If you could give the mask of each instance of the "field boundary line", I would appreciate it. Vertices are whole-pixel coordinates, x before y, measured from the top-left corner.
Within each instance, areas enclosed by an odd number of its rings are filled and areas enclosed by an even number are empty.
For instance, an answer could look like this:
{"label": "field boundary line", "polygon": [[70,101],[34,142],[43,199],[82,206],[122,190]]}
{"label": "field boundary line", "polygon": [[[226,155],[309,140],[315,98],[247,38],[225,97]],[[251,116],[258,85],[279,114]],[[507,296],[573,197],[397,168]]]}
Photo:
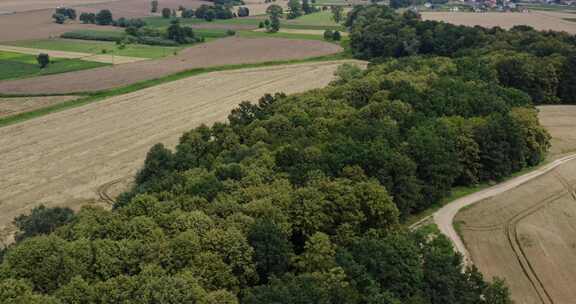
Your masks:
{"label": "field boundary line", "polygon": [[214,72],[244,70],[280,66],[284,65],[289,66],[303,64],[324,63],[328,64],[333,63],[365,63],[364,61],[342,57],[342,54],[331,55],[296,60],[278,61],[273,61],[251,64],[226,65],[204,68],[197,68],[173,74],[163,77],[144,81],[108,90],[89,92],[80,92],[69,94],[35,94],[28,96],[20,94],[13,95],[0,93],[0,97],[6,98],[19,97],[27,97],[50,96],[73,95],[84,96],[78,99],[39,109],[34,111],[26,112],[4,118],[0,118],[0,128],[53,113],[58,112],[96,102],[112,97],[126,94],[159,85],[203,74]]}

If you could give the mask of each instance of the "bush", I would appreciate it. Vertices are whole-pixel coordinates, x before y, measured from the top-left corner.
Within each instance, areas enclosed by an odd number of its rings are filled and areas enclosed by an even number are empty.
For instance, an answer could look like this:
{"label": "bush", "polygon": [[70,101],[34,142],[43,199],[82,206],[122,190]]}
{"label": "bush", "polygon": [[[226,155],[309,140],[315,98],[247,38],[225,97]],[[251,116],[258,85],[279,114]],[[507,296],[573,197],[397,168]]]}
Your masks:
{"label": "bush", "polygon": [[95,31],[75,31],[71,32],[67,32],[61,35],[60,38],[71,39],[87,40],[100,41],[109,41],[114,42],[123,40],[125,37],[124,33],[113,32]]}
{"label": "bush", "polygon": [[332,40],[333,38],[333,34],[334,34],[332,30],[326,30],[323,35],[325,40]]}
{"label": "bush", "polygon": [[113,18],[112,14],[110,10],[104,9],[106,10],[101,10],[96,16],[96,23],[99,25],[109,25],[113,24]]}
{"label": "bush", "polygon": [[50,58],[48,54],[42,53],[38,55],[36,59],[37,59],[38,64],[39,64],[41,69],[44,69],[50,62]]}
{"label": "bush", "polygon": [[340,41],[341,39],[341,35],[339,31],[334,31],[332,36],[332,40],[336,41]]}
{"label": "bush", "polygon": [[149,45],[162,46],[178,46],[179,44],[175,41],[159,37],[142,36],[137,38],[138,43]]}
{"label": "bush", "polygon": [[226,31],[226,33],[228,36],[232,36],[236,35],[236,31],[229,29]]}
{"label": "bush", "polygon": [[96,14],[92,13],[81,13],[80,17],[79,18],[80,21],[85,24],[95,24],[96,22]]}
{"label": "bush", "polygon": [[163,8],[162,11],[162,17],[165,18],[170,18],[172,14],[171,10],[168,8]]}
{"label": "bush", "polygon": [[241,7],[239,8],[238,9],[238,17],[246,17],[250,15],[250,12],[248,7]]}

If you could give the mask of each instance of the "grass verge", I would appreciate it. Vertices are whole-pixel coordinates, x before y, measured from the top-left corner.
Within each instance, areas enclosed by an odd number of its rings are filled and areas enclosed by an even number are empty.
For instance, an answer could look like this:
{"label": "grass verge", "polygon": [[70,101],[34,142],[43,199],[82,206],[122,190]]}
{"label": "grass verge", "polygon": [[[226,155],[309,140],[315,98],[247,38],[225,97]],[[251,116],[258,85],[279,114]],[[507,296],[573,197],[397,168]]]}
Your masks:
{"label": "grass verge", "polygon": [[[205,73],[220,71],[235,70],[249,68],[254,68],[303,63],[350,59],[346,53],[339,53],[339,54],[295,60],[274,61],[251,64],[245,64],[218,66],[205,68],[198,68],[185,71],[159,78],[136,83],[126,86],[98,92],[82,92],[62,94],[26,95],[27,97],[38,96],[78,95],[83,95],[81,98],[36,110],[2,118],[0,118],[0,127],[6,126],[42,116],[91,103],[115,96],[129,93],[154,86]],[[6,95],[0,94],[0,97],[24,97],[24,95]]]}
{"label": "grass verge", "polygon": [[[525,168],[503,179],[497,183],[493,182],[488,182],[466,187],[454,187],[451,192],[451,194],[443,199],[438,203],[433,205],[416,215],[409,216],[403,224],[408,227],[430,216],[438,210],[448,204],[463,197],[464,197],[491,187],[497,184],[506,182],[516,177],[526,174],[539,168],[549,163],[551,160],[546,160],[535,166]],[[458,231],[460,223],[455,220],[453,224],[460,237],[462,237]],[[463,208],[459,212],[473,207],[476,204],[472,204]]]}

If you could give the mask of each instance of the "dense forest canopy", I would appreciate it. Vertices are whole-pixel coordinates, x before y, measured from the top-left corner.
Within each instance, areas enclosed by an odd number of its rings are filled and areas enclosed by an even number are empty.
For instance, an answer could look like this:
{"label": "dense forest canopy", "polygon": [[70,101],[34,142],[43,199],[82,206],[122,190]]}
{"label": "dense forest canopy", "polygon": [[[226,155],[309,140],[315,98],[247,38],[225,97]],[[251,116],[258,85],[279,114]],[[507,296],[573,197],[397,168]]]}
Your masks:
{"label": "dense forest canopy", "polygon": [[[462,260],[445,237],[432,231],[409,232],[401,225],[405,219],[443,200],[454,187],[499,180],[543,160],[549,147],[549,135],[539,124],[533,101],[547,85],[522,87],[515,81],[506,82],[499,66],[514,58],[537,83],[543,68],[523,66],[550,60],[561,69],[571,63],[572,38],[563,34],[535,32],[529,29],[507,31],[457,27],[421,21],[410,13],[399,15],[382,6],[355,8],[348,17],[354,54],[377,62],[364,71],[348,64],[339,68],[336,80],[326,88],[295,95],[265,95],[257,103],[244,102],[229,115],[229,122],[199,127],[184,134],[173,151],[159,144],[151,149],[132,189],[120,197],[112,211],[88,206],[72,217],[61,210],[42,209],[18,219],[21,230],[17,243],[5,252],[0,269],[0,303],[263,303],[440,304],[510,303],[508,291],[499,279],[488,283],[474,267],[462,272]],[[497,48],[494,36],[515,37],[498,43],[514,46],[516,39],[551,37],[566,48],[566,53],[541,54],[533,50]],[[467,40],[467,32],[481,35],[481,40],[461,41],[462,47],[448,51],[447,46],[454,47],[451,34],[442,39],[443,27],[447,32],[462,31],[461,40]],[[545,90],[542,102],[561,101],[561,95]],[[432,49],[423,47],[424,29],[430,25]],[[44,218],[54,219],[54,225],[45,223]],[[571,80],[559,74],[558,82]]]}

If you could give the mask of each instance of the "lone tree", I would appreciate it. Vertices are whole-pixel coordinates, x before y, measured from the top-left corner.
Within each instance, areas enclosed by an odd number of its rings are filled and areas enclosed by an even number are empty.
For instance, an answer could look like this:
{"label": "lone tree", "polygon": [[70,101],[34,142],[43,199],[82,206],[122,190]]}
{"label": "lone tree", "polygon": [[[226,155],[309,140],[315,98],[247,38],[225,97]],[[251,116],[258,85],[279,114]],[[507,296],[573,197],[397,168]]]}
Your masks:
{"label": "lone tree", "polygon": [[162,17],[165,18],[170,18],[172,14],[172,13],[171,9],[167,8],[163,8],[162,11]]}
{"label": "lone tree", "polygon": [[44,69],[50,63],[50,59],[49,55],[45,53],[42,53],[38,55],[36,59],[37,59],[38,64],[39,64],[41,69]]}
{"label": "lone tree", "polygon": [[96,23],[99,25],[111,25],[113,22],[113,18],[112,14],[110,10],[104,9],[106,10],[101,10],[96,16]]}
{"label": "lone tree", "polygon": [[280,25],[280,21],[279,19],[283,12],[283,10],[281,6],[277,5],[272,5],[267,8],[267,13],[269,17],[264,24],[268,33],[275,33],[279,31]]}
{"label": "lone tree", "polygon": [[288,19],[294,19],[301,16],[302,14],[302,8],[299,0],[289,0],[288,4],[289,10]]}
{"label": "lone tree", "polygon": [[151,1],[151,13],[157,13],[158,11],[158,0],[155,0]]}
{"label": "lone tree", "polygon": [[332,18],[336,23],[340,23],[343,19],[343,7],[341,6],[331,6]]}

